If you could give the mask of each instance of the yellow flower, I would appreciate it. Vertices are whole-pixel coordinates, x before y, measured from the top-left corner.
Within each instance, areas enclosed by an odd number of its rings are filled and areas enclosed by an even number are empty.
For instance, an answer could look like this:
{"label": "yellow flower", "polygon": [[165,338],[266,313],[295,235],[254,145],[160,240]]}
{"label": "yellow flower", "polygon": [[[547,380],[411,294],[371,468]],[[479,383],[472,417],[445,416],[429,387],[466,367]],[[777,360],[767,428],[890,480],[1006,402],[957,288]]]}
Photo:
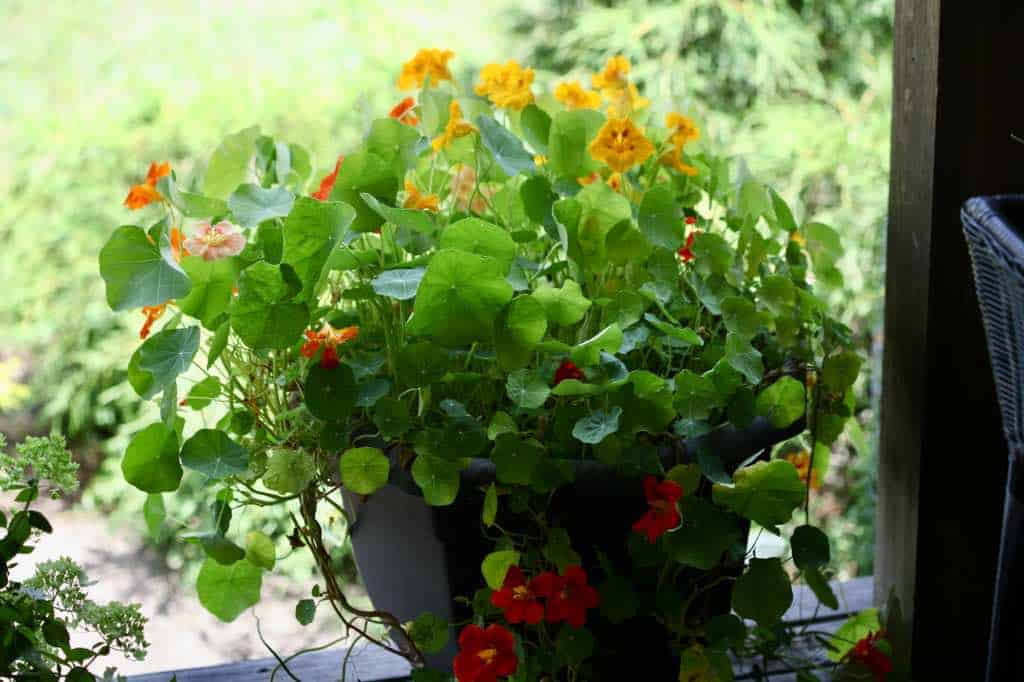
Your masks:
{"label": "yellow flower", "polygon": [[699,129],[691,118],[677,112],[669,112],[666,116],[666,127],[671,130],[670,137],[672,143],[678,147],[682,147],[689,142],[698,140],[700,136]]}
{"label": "yellow flower", "polygon": [[403,65],[398,80],[398,86],[402,91],[423,86],[428,77],[431,85],[436,85],[444,80],[452,80],[452,76],[446,63],[455,56],[453,51],[432,48],[419,50],[414,57]]}
{"label": "yellow flower", "polygon": [[578,81],[559,83],[554,91],[554,96],[557,100],[565,105],[567,109],[571,110],[582,109],[599,109],[601,102],[601,97],[599,92],[584,89]]}
{"label": "yellow flower", "polygon": [[484,66],[480,75],[482,82],[475,86],[475,92],[479,95],[487,95],[496,106],[515,110],[521,110],[526,106],[533,102],[533,95],[530,88],[534,78],[534,72],[532,68],[522,68],[516,60],[512,59],[503,64],[489,64]]}
{"label": "yellow flower", "polygon": [[423,195],[412,181],[406,179],[405,184],[406,198],[403,204],[403,208],[407,208],[437,212],[439,209],[439,197],[434,194]]}
{"label": "yellow flower", "polygon": [[612,90],[604,90],[603,93],[608,102],[608,115],[611,117],[625,117],[640,109],[647,107],[650,103],[650,99],[640,96],[636,86],[632,83],[629,83],[623,88]]}
{"label": "yellow flower", "polygon": [[449,107],[449,119],[442,134],[434,138],[431,143],[434,152],[437,152],[444,148],[448,147],[454,139],[468,135],[475,132],[476,128],[467,121],[462,118],[461,108],[456,100],[452,100]]}
{"label": "yellow flower", "polygon": [[622,178],[621,173],[617,172],[611,174],[607,180],[607,184],[613,191],[620,192],[622,185]]}
{"label": "yellow flower", "polygon": [[795,242],[798,246],[802,247],[806,247],[806,238],[798,231],[794,231],[789,235],[790,241]]}
{"label": "yellow flower", "polygon": [[653,145],[644,135],[642,131],[629,118],[611,118],[606,121],[589,147],[590,155],[597,160],[602,161],[615,171],[623,172],[635,165],[644,161],[654,153],[655,149]]}
{"label": "yellow flower", "polygon": [[539,154],[534,155],[534,162],[536,166],[543,166],[548,163],[548,159],[545,155]]}
{"label": "yellow flower", "polygon": [[627,79],[631,66],[629,60],[620,54],[609,59],[601,72],[592,76],[592,86],[601,90],[626,88],[627,83]]}
{"label": "yellow flower", "polygon": [[672,168],[682,174],[692,177],[699,174],[699,169],[684,162],[681,157],[682,151],[681,147],[675,146],[661,156],[659,160],[662,164]]}

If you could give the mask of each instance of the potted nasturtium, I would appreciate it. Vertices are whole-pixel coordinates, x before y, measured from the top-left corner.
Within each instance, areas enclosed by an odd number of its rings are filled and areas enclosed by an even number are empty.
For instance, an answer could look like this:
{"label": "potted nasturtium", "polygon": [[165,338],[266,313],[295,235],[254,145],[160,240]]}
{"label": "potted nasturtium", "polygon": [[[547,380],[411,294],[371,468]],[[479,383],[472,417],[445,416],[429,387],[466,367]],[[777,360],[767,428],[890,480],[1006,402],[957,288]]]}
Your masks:
{"label": "potted nasturtium", "polygon": [[[698,147],[699,130],[690,117],[674,112],[655,114],[629,78],[629,61],[615,56],[589,83],[561,82],[550,95],[536,96],[533,71],[513,61],[485,66],[470,93],[458,90],[447,65],[454,53],[430,48],[403,65],[397,86],[415,92],[370,125],[362,145],[346,151],[322,179],[313,175],[308,152],[250,128],[229,136],[213,153],[201,177],[187,181],[155,162],[125,201],[130,209],[156,208],[155,220],[117,228],[99,256],[111,308],[143,312],[142,342],[127,363],[127,378],[141,398],[159,403],[160,418],[134,435],[122,462],[125,480],[150,495],[151,509],[178,489],[183,475],[200,477],[216,491],[216,513],[207,530],[188,534],[207,554],[196,584],[201,602],[218,617],[230,621],[259,600],[262,572],[274,569],[276,538],[232,533],[231,517],[285,504],[295,521],[290,544],[310,550],[322,575],[296,613],[305,622],[324,603],[353,632],[409,659],[417,680],[600,680],[732,678],[728,652],[770,654],[783,640],[779,621],[792,602],[791,580],[799,573],[824,605],[837,603],[826,578],[829,550],[825,534],[808,524],[788,532],[792,556],[760,556],[746,544],[751,525],[779,535],[824,475],[829,448],[852,413],[852,388],[861,367],[847,328],[833,318],[814,285],[838,286],[839,236],[824,223],[798,223],[783,198],[756,180],[733,178],[727,160]],[[374,608],[361,609],[347,601],[322,524],[325,508],[342,513]],[[203,428],[185,428],[185,410],[204,412]],[[888,661],[879,633],[864,646]]]}

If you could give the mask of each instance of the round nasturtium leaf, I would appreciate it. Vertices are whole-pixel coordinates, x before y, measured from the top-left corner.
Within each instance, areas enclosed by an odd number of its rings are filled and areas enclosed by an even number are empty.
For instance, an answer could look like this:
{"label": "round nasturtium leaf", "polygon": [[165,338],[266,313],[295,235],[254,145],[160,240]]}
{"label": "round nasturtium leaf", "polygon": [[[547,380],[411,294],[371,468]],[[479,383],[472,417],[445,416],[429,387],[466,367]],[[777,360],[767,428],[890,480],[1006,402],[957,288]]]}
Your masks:
{"label": "round nasturtium leaf", "polygon": [[513,261],[516,253],[516,245],[507,231],[493,224],[477,218],[465,218],[449,225],[441,234],[440,248],[457,250],[480,255],[495,259],[500,265],[502,271],[507,272]]}
{"label": "round nasturtium leaf", "polygon": [[202,565],[197,580],[197,590],[200,602],[208,611],[224,622],[231,622],[247,609],[259,602],[262,584],[262,569],[246,560],[237,561],[229,565],[222,564],[211,558],[207,558]]}
{"label": "round nasturtium leaf", "polygon": [[263,482],[268,488],[284,494],[292,494],[302,492],[316,476],[316,466],[312,455],[303,451],[288,450],[282,449],[274,452],[268,461],[266,470],[262,478]]}
{"label": "round nasturtium leaf", "polygon": [[340,471],[343,485],[351,491],[361,495],[368,495],[375,492],[387,483],[391,463],[380,449],[371,447],[359,447],[347,450],[340,458]]}
{"label": "round nasturtium leaf", "polygon": [[191,285],[188,277],[169,254],[165,256],[157,245],[153,244],[141,228],[134,226],[123,226],[116,230],[102,249],[99,256],[100,272],[106,284],[106,297],[109,306],[116,311],[163,304],[167,300],[184,298],[189,292]]}
{"label": "round nasturtium leaf", "polygon": [[758,394],[755,405],[756,413],[769,419],[773,426],[780,428],[790,425],[802,417],[806,410],[806,396],[804,384],[793,377],[784,376]]}
{"label": "round nasturtium leaf", "polygon": [[399,350],[397,361],[397,375],[402,383],[416,387],[424,387],[441,379],[445,374],[449,361],[447,353],[441,348],[430,342],[422,341],[406,345]]}
{"label": "round nasturtium leaf", "polygon": [[506,382],[506,392],[512,402],[522,408],[531,409],[541,407],[549,396],[551,391],[547,384],[532,372],[524,369],[509,373]]}
{"label": "round nasturtium leaf", "polygon": [[451,504],[456,498],[460,482],[458,464],[433,455],[419,454],[414,462],[411,470],[414,480],[421,488],[425,502],[432,506],[445,506]]}
{"label": "round nasturtium leaf", "polygon": [[281,268],[265,262],[258,262],[244,269],[238,279],[239,293],[231,307],[231,326],[240,339],[249,347],[259,349],[289,347],[299,339],[309,320],[309,312],[305,304],[292,300],[296,292],[293,286],[286,280]]}
{"label": "round nasturtium leaf", "polygon": [[276,552],[274,544],[270,537],[263,533],[258,531],[250,531],[246,537],[246,543],[245,558],[250,562],[257,566],[266,570],[273,570],[276,562]]}
{"label": "round nasturtium leaf", "polygon": [[742,617],[752,619],[762,626],[768,627],[778,622],[792,603],[793,596],[790,580],[778,558],[762,559],[751,559],[747,571],[737,579],[732,594],[732,605],[735,612]]}
{"label": "round nasturtium leaf", "polygon": [[544,454],[544,448],[539,442],[533,439],[522,440],[515,433],[504,433],[497,437],[491,457],[496,467],[496,475],[499,482],[507,484],[527,485],[531,483],[535,471]]}
{"label": "round nasturtium leaf", "polygon": [[420,615],[407,625],[407,631],[419,649],[425,653],[431,654],[440,652],[448,642],[449,636],[449,623],[444,619],[432,613],[427,612]]}
{"label": "round nasturtium leaf", "polygon": [[386,396],[377,401],[374,411],[373,422],[384,438],[394,438],[403,434],[411,428],[412,424],[407,404],[400,399]]}
{"label": "round nasturtium leaf", "polygon": [[806,490],[794,466],[786,460],[776,460],[769,462],[757,462],[734,473],[734,486],[717,483],[713,486],[713,502],[722,505],[764,527],[772,527],[788,522],[793,512],[805,499]]}
{"label": "round nasturtium leaf", "polygon": [[178,437],[175,431],[166,427],[163,423],[155,423],[138,432],[129,444],[121,465],[125,480],[140,490],[150,493],[172,492],[178,489],[183,473],[178,456]]}
{"label": "round nasturtium leaf", "polygon": [[325,368],[315,364],[307,374],[304,390],[305,402],[310,412],[315,416],[326,421],[341,421],[348,417],[355,405],[359,391],[351,369],[343,363],[333,368]]}
{"label": "round nasturtium leaf", "polygon": [[583,443],[592,444],[598,444],[606,437],[619,430],[619,419],[623,411],[620,406],[614,406],[607,410],[599,409],[577,421],[572,430],[572,436]]}
{"label": "round nasturtium leaf", "polygon": [[233,441],[222,431],[215,429],[202,429],[192,436],[182,447],[181,458],[183,464],[206,475],[215,480],[234,475],[245,473],[248,469],[248,453],[246,449]]}
{"label": "round nasturtium leaf", "polygon": [[802,525],[795,529],[791,538],[791,546],[794,561],[797,567],[803,570],[819,568],[828,564],[830,559],[830,551],[828,538],[822,530],[809,525]]}
{"label": "round nasturtium leaf", "polygon": [[578,283],[568,278],[560,289],[549,286],[541,286],[530,295],[542,304],[547,318],[551,323],[565,326],[574,324],[580,321],[593,303],[582,295],[582,291]]}
{"label": "round nasturtium leaf", "polygon": [[488,554],[483,560],[481,567],[481,571],[488,586],[493,590],[498,590],[502,588],[506,574],[510,567],[518,564],[520,560],[520,552],[509,550],[502,550]]}
{"label": "round nasturtium leaf", "polygon": [[707,570],[718,564],[724,552],[743,537],[739,519],[734,515],[696,496],[686,495],[680,502],[682,515],[685,521],[678,529],[666,534],[666,549],[669,555],[681,564]]}

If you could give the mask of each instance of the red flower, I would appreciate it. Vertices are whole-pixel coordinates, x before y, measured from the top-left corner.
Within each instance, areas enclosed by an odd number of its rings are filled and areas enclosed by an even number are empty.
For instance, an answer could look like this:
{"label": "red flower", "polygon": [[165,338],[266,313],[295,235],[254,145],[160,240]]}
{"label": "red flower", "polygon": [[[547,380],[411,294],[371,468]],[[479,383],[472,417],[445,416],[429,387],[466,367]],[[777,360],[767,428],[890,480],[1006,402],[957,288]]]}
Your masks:
{"label": "red flower", "polygon": [[511,566],[506,574],[502,588],[491,595],[491,602],[495,607],[503,609],[505,618],[509,623],[516,624],[524,622],[531,624],[538,624],[544,618],[544,606],[538,601],[539,595],[536,590],[535,580],[528,583],[519,566]]}
{"label": "red flower", "polygon": [[588,585],[586,574],[580,566],[568,566],[561,576],[549,571],[536,577],[533,582],[535,591],[547,599],[546,618],[547,622],[554,623],[563,621],[576,628],[582,627],[585,623],[587,610],[599,606],[600,600],[597,590]]}
{"label": "red flower", "polygon": [[650,508],[642,517],[633,524],[634,531],[646,534],[649,542],[653,543],[664,533],[678,526],[682,520],[677,507],[677,503],[683,493],[682,487],[673,481],[665,480],[660,482],[653,476],[647,476],[644,481],[644,489],[646,498]]}
{"label": "red flower", "polygon": [[460,634],[458,642],[460,651],[455,658],[453,667],[455,676],[458,682],[496,682],[497,678],[514,674],[518,666],[518,659],[515,652],[515,641],[511,632],[497,624],[493,624],[484,629],[472,624],[465,627]]}
{"label": "red flower", "polygon": [[[695,256],[692,249],[696,235],[700,234],[700,231],[691,231],[688,235],[684,246],[679,248],[678,254],[684,262],[688,262],[694,260]],[[686,217],[686,224],[696,224],[696,219],[692,217]]]}
{"label": "red flower", "polygon": [[884,682],[888,675],[892,671],[893,666],[888,654],[878,647],[878,641],[884,637],[884,632],[878,631],[867,635],[856,643],[853,648],[847,655],[850,660],[860,663],[869,669],[876,682]]}
{"label": "red flower", "polygon": [[567,359],[560,364],[555,373],[554,382],[556,386],[561,382],[568,379],[575,379],[581,381],[586,381],[586,377],[582,371],[571,361]]}
{"label": "red flower", "polygon": [[318,191],[314,192],[311,196],[320,201],[326,201],[330,195],[337,178],[340,167],[344,159],[344,156],[339,156],[334,169],[331,173],[322,178]]}
{"label": "red flower", "polygon": [[337,329],[325,322],[320,331],[308,330],[304,331],[307,340],[300,349],[300,354],[307,358],[312,359],[323,346],[323,352],[320,359],[320,365],[327,369],[332,369],[338,366],[339,362],[336,346],[344,344],[358,337],[359,331],[358,326],[353,326]]}
{"label": "red flower", "polygon": [[415,100],[411,97],[406,97],[393,108],[390,112],[389,117],[396,119],[400,122],[412,126],[416,126],[420,120],[411,111],[416,105]]}

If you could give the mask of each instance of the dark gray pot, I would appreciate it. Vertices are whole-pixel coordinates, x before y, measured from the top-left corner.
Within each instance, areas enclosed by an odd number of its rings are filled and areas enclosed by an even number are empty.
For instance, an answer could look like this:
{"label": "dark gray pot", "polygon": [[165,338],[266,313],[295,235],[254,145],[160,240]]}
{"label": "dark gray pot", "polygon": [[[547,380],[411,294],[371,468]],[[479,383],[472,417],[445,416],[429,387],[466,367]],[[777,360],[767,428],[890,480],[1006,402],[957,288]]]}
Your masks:
{"label": "dark gray pot", "polygon": [[[409,473],[393,462],[390,484],[365,500],[345,492],[345,504],[355,518],[350,534],[356,562],[374,606],[406,622],[427,611],[455,621],[469,617],[467,609],[453,600],[458,596],[471,597],[483,584],[480,574],[481,561],[493,548],[480,531],[480,515],[483,499],[481,489],[495,479],[494,464],[487,459],[475,459],[463,473],[458,500],[448,507],[428,507],[417,494]],[[626,477],[604,464],[590,460],[577,462],[575,482],[554,493],[551,505],[553,521],[567,529],[583,559],[584,568],[596,566],[597,549],[616,565],[627,565],[626,543],[631,525],[646,509],[640,477]],[[760,418],[744,430],[728,426],[701,437],[678,441],[674,447],[665,447],[660,455],[666,467],[693,461],[699,449],[715,453],[730,472],[746,459],[760,455],[773,445],[799,434],[806,428],[802,420],[782,430]],[[659,650],[642,656],[652,679],[675,679],[678,664],[659,638],[660,624],[639,622],[638,617],[617,628],[613,636],[625,653],[654,647]],[[637,658],[622,656],[601,663],[602,679],[628,680],[636,672]],[[430,666],[448,670],[457,651],[454,633],[444,651],[428,658]],[[728,611],[728,592],[724,599],[708,607],[718,612]],[[599,641],[609,641],[598,633]]]}

